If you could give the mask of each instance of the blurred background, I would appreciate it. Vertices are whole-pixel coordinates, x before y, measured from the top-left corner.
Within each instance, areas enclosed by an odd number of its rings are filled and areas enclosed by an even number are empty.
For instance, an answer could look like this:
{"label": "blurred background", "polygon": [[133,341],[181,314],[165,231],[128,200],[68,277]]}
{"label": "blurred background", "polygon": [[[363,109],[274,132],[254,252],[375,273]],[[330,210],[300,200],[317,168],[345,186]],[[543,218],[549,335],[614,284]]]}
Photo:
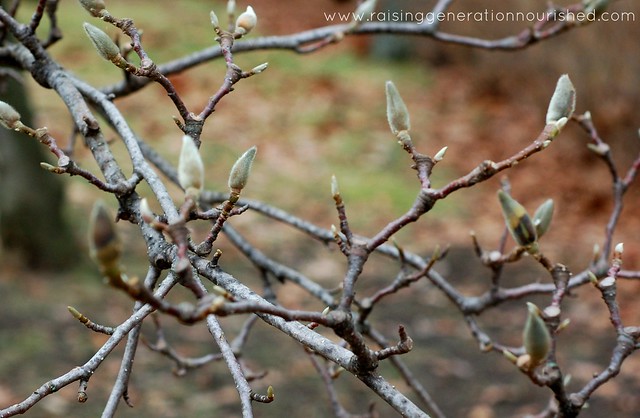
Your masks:
{"label": "blurred background", "polygon": [[[406,102],[412,117],[412,136],[419,151],[431,155],[448,145],[447,155],[432,174],[436,188],[468,172],[483,160],[501,161],[527,145],[542,130],[548,102],[560,75],[568,72],[577,90],[577,113],[589,111],[602,138],[610,144],[620,172],[625,173],[640,151],[640,88],[640,27],[637,21],[593,23],[516,52],[478,50],[410,36],[356,36],[307,56],[284,51],[264,51],[236,55],[236,63],[246,70],[268,60],[268,71],[241,82],[219,105],[202,134],[207,189],[224,190],[231,163],[248,147],[257,144],[260,150],[244,197],[264,201],[326,228],[337,221],[330,193],[330,175],[336,174],[354,232],[369,236],[410,208],[419,187],[408,158],[388,130],[385,113],[384,81],[393,80]],[[132,305],[126,296],[104,285],[85,248],[86,224],[93,201],[103,197],[115,213],[116,201],[75,178],[64,177],[52,194],[66,201],[57,229],[44,234],[56,243],[42,248],[12,247],[34,218],[1,223],[3,235],[13,235],[0,251],[0,407],[20,401],[42,383],[86,361],[105,340],[74,321],[65,308],[71,304],[96,322],[114,326],[128,316]],[[466,294],[479,294],[487,288],[490,276],[471,253],[469,232],[473,230],[486,248],[495,248],[504,230],[496,195],[501,180],[508,176],[514,196],[532,212],[547,198],[554,198],[557,210],[550,230],[540,243],[544,253],[578,273],[590,263],[594,244],[601,244],[612,204],[610,175],[606,166],[586,146],[590,138],[571,123],[546,151],[479,186],[457,192],[395,238],[402,247],[428,257],[436,246],[453,248],[437,268]],[[540,411],[548,398],[547,390],[533,386],[510,363],[494,354],[481,354],[460,316],[438,291],[424,283],[386,300],[374,317],[385,334],[394,340],[398,324],[404,324],[417,344],[404,359],[448,416],[480,418],[522,416]],[[135,408],[121,407],[118,417],[239,416],[236,392],[223,364],[211,364],[181,377],[173,376],[170,362],[142,346],[138,353],[130,391]],[[302,348],[259,323],[243,357],[252,369],[269,373],[253,385],[254,391],[263,392],[273,384],[277,399],[272,405],[256,405],[256,416],[330,416],[327,397]],[[143,32],[143,45],[158,64],[213,45],[215,39],[208,18],[211,8],[222,18],[226,2],[181,1],[176,14],[175,1],[107,0],[108,10],[117,17],[131,17]],[[570,390],[576,390],[607,365],[615,337],[599,294],[590,286],[576,290],[565,302],[565,314],[573,323],[559,338],[561,365],[573,378]],[[249,212],[230,221],[262,251],[332,289],[340,283],[345,268],[342,256],[292,230]],[[76,2],[60,2],[58,17],[64,38],[49,51],[65,68],[98,87],[120,81],[121,73],[95,53],[81,28],[86,20],[115,36],[116,30],[90,17]],[[182,137],[171,118],[176,112],[162,89],[153,85],[117,103],[136,132],[170,161],[176,164]],[[327,25],[326,13],[352,11],[356,1],[255,0],[252,4],[260,20],[252,36],[284,35]],[[32,417],[95,416],[101,412],[119,366],[120,347],[90,381],[87,404],[77,405],[75,385],[45,399],[28,413]],[[597,391],[583,417],[635,417],[640,406],[640,362],[637,355],[628,358],[619,376]],[[171,77],[190,110],[199,111],[220,85],[226,68],[219,60]],[[64,145],[72,133],[72,123],[59,97],[29,80],[26,84],[37,127],[44,126]],[[640,187],[631,186],[614,242],[625,242],[625,269],[640,270]],[[489,333],[504,343],[518,345],[526,311],[522,300],[486,312],[479,320]],[[199,356],[216,350],[203,326],[180,327],[171,318],[162,318],[170,343],[184,355]],[[488,39],[520,34],[528,22],[442,22],[442,31]],[[544,11],[548,4],[545,0],[455,1],[451,11]],[[371,401],[384,417],[394,414],[346,374],[336,383],[350,412],[363,412]],[[358,294],[365,297],[394,279],[398,265],[374,256],[359,285]],[[261,276],[221,237],[222,267],[259,292]],[[130,275],[145,274],[145,246],[135,227],[121,223],[127,250],[126,266]],[[626,326],[639,324],[638,282],[619,282],[620,303]],[[528,260],[506,270],[505,286],[550,279],[538,266]],[[275,286],[283,305],[293,308],[323,310],[321,305],[290,284]],[[26,167],[0,147],[0,191],[4,205],[11,201],[10,174]],[[430,11],[436,1],[380,0],[378,10]],[[84,167],[98,173],[88,150],[77,143],[72,157]],[[640,6],[630,0],[612,1],[609,11],[630,12],[640,18]],[[111,132],[114,149],[128,174],[132,171],[124,147]],[[40,193],[41,180],[20,173],[24,188]],[[223,325],[232,339],[244,318],[224,318]],[[392,369],[383,364],[381,372],[400,388],[405,385]],[[28,21],[35,3],[25,1],[19,16]],[[195,238],[205,237],[207,224],[193,226]],[[143,333],[153,342],[153,328],[146,324]],[[74,245],[68,252],[53,253],[70,242]],[[70,224],[71,236],[64,236],[62,222]],[[544,306],[548,298],[537,297],[530,300]],[[177,202],[182,198],[179,189],[171,188]],[[1,139],[4,147],[21,139]],[[28,209],[27,201],[13,204]]]}

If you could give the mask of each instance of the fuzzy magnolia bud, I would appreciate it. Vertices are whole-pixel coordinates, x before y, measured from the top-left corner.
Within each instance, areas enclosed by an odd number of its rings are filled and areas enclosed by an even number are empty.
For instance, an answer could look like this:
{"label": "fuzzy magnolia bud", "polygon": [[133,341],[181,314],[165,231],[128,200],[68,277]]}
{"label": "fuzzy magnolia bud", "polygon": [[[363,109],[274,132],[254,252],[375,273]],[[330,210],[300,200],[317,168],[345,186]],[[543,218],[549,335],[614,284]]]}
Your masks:
{"label": "fuzzy magnolia bud", "polygon": [[248,5],[246,11],[239,15],[236,21],[236,25],[235,34],[240,35],[246,35],[256,26],[257,22],[257,16],[252,7]]}
{"label": "fuzzy magnolia bud", "polygon": [[85,32],[100,55],[106,60],[116,63],[122,59],[119,48],[107,34],[98,28],[86,22],[83,25]]}
{"label": "fuzzy magnolia bud", "polygon": [[541,316],[540,309],[533,303],[527,302],[528,311],[528,315],[523,332],[523,342],[526,353],[530,356],[529,366],[534,367],[541,363],[548,355],[551,345],[551,335],[544,321]]}
{"label": "fuzzy magnolia bud", "polygon": [[107,209],[102,201],[98,201],[94,206],[91,215],[89,229],[89,245],[92,257],[98,264],[105,275],[111,275],[110,273],[118,270],[118,265],[122,250],[120,240],[116,230],[115,225]]}
{"label": "fuzzy magnolia bud", "polygon": [[444,157],[448,148],[447,145],[439,150],[433,158],[434,161],[436,162],[440,162]]}
{"label": "fuzzy magnolia bud", "polygon": [[105,10],[106,6],[103,0],[79,0],[80,4],[94,17],[99,17],[102,10]]}
{"label": "fuzzy magnolia bud", "polygon": [[253,74],[257,74],[263,72],[268,66],[268,62],[265,62],[253,68],[251,71]]}
{"label": "fuzzy magnolia bud", "polygon": [[332,196],[334,196],[335,197],[340,195],[340,192],[338,183],[337,179],[335,175],[332,175],[331,182],[331,190]]}
{"label": "fuzzy magnolia bud", "polygon": [[231,169],[228,181],[228,185],[231,190],[240,192],[246,185],[250,174],[251,167],[257,151],[257,147],[253,146],[242,155],[234,164]]}
{"label": "fuzzy magnolia bud", "polygon": [[386,85],[387,113],[388,122],[392,132],[397,136],[399,132],[410,130],[410,119],[408,110],[393,82],[387,80]]}
{"label": "fuzzy magnolia bud", "polygon": [[624,244],[622,243],[618,243],[614,248],[614,259],[621,260],[624,250]]}
{"label": "fuzzy magnolia bud", "polygon": [[193,138],[188,135],[184,135],[179,161],[178,170],[178,179],[187,196],[191,196],[197,199],[203,189],[204,179],[204,166],[198,149]]}
{"label": "fuzzy magnolia bud", "polygon": [[553,216],[554,208],[554,203],[552,199],[548,199],[539,206],[534,214],[533,221],[536,231],[538,239],[547,231]]}
{"label": "fuzzy magnolia bud", "polygon": [[518,245],[525,247],[534,243],[537,239],[536,230],[532,221],[525,209],[522,205],[502,190],[498,190],[498,195],[507,228]]}
{"label": "fuzzy magnolia bud", "polygon": [[228,0],[226,10],[228,15],[234,15],[236,10],[236,1],[234,0]]}
{"label": "fuzzy magnolia bud", "polygon": [[10,105],[0,100],[0,124],[4,127],[8,129],[15,129],[17,125],[21,118],[20,114]]}
{"label": "fuzzy magnolia bud", "polygon": [[213,11],[210,12],[210,17],[211,23],[214,28],[218,28],[219,26],[219,20],[215,12]]}
{"label": "fuzzy magnolia bud", "polygon": [[[550,101],[546,117],[546,123],[548,124],[557,122],[563,118],[570,118],[575,110],[576,100],[576,91],[568,75],[564,74],[559,79],[557,83],[556,88]],[[558,128],[561,129],[562,125]]]}

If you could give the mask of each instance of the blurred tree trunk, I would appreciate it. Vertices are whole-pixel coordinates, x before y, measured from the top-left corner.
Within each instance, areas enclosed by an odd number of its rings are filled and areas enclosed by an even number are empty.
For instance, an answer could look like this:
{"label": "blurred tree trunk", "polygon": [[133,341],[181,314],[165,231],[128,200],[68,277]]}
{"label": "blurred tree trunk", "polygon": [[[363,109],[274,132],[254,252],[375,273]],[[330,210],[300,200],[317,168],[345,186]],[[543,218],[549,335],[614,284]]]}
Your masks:
{"label": "blurred tree trunk", "polygon": [[[37,269],[70,267],[76,257],[77,244],[70,228],[63,215],[64,191],[61,178],[40,168],[40,162],[48,160],[47,149],[37,141],[24,135],[4,129],[0,129],[0,237],[4,251],[19,255],[32,268]],[[12,105],[22,116],[22,121],[32,127],[32,113],[29,107],[26,89],[22,84],[7,76],[0,84],[0,99]]]}

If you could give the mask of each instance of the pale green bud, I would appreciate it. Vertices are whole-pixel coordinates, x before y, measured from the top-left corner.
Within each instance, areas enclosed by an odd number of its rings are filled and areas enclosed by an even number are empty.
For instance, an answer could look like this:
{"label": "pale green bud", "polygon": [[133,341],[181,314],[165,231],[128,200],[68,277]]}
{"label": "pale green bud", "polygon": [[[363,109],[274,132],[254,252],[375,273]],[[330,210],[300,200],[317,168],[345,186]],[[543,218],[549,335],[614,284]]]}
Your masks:
{"label": "pale green bud", "polygon": [[534,214],[533,221],[536,231],[538,239],[547,231],[553,216],[554,208],[554,203],[552,199],[548,199],[539,206]]}
{"label": "pale green bud", "polygon": [[242,35],[246,35],[256,26],[257,22],[257,16],[252,7],[248,5],[246,11],[239,15],[236,21],[236,25],[235,34]]}
{"label": "pale green bud", "polygon": [[449,147],[445,146],[437,152],[433,159],[436,162],[440,162],[444,157],[448,148]]}
{"label": "pale green bud", "polygon": [[119,48],[107,34],[98,28],[86,22],[83,25],[85,31],[95,48],[104,59],[115,63],[121,61],[122,59]]}
{"label": "pale green bud", "polygon": [[537,239],[536,230],[532,221],[525,209],[522,205],[502,190],[498,190],[498,195],[507,228],[518,245],[525,247],[534,243]]}
{"label": "pale green bud", "polygon": [[410,130],[410,119],[408,110],[397,89],[392,81],[386,81],[386,88],[387,110],[387,119],[392,132],[395,136],[400,132]]}
{"label": "pale green bud", "polygon": [[0,101],[0,124],[4,127],[8,129],[15,129],[17,125],[21,118],[20,114],[10,105],[4,102],[5,101]]}
{"label": "pale green bud", "polygon": [[614,259],[621,259],[624,251],[624,244],[622,243],[618,243],[614,248]]}
{"label": "pale green bud", "polygon": [[228,15],[234,15],[236,10],[236,1],[234,0],[228,0],[226,10]]}
{"label": "pale green bud", "polygon": [[204,179],[204,166],[198,149],[193,138],[188,135],[183,135],[183,142],[178,165],[178,175],[179,183],[185,191],[186,195],[191,196],[197,199],[203,189]]}
{"label": "pale green bud", "polygon": [[252,73],[257,74],[263,72],[268,66],[268,62],[266,62],[254,67],[251,71]]}
{"label": "pale green bud", "polygon": [[530,367],[534,367],[547,358],[551,345],[551,335],[541,315],[540,309],[533,303],[527,302],[528,314],[523,333],[523,342],[526,353],[530,356]]}
{"label": "pale green bud", "polygon": [[99,17],[102,10],[105,10],[106,6],[103,0],[78,0],[84,9],[88,11],[91,15],[95,17]]}
{"label": "pale green bud", "polygon": [[257,151],[257,147],[253,146],[242,155],[234,164],[231,169],[228,181],[228,185],[231,190],[240,191],[246,186],[250,173],[251,167]]}
{"label": "pale green bud", "polygon": [[215,12],[213,11],[210,12],[210,17],[211,23],[214,28],[218,28],[219,26],[219,20]]}
{"label": "pale green bud", "polygon": [[332,175],[331,182],[331,192],[333,197],[340,195],[340,192],[338,183],[337,179],[335,175]]}
{"label": "pale green bud", "polygon": [[[576,100],[576,91],[568,75],[564,74],[559,79],[557,83],[556,88],[550,101],[546,117],[546,123],[548,124],[558,122],[563,118],[570,118],[575,110]],[[560,130],[564,125],[556,127]]]}

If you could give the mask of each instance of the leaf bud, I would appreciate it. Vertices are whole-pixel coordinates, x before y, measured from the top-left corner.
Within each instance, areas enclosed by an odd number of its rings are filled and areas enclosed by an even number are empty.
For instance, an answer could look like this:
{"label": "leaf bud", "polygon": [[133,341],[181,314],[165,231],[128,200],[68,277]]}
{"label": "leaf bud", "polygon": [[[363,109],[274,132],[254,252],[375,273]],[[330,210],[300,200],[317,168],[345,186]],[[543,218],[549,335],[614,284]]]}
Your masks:
{"label": "leaf bud", "polygon": [[96,17],[100,17],[100,12],[106,8],[106,6],[103,0],[79,0],[79,1],[83,8],[89,12],[92,16]]}
{"label": "leaf bud", "polygon": [[183,135],[183,142],[178,165],[178,175],[179,183],[185,191],[185,194],[196,199],[198,198],[203,188],[204,178],[204,168],[202,160],[194,139],[188,135]]}
{"label": "leaf bud", "polygon": [[16,129],[21,118],[20,114],[10,105],[4,102],[5,101],[0,101],[0,124],[4,127],[8,129]]}
{"label": "leaf bud", "polygon": [[621,259],[624,251],[624,244],[622,243],[618,243],[614,248],[614,258],[617,259]]}
{"label": "leaf bud", "polygon": [[518,245],[526,247],[534,243],[537,239],[536,230],[532,221],[525,209],[522,205],[502,190],[498,190],[498,195],[506,225],[510,233]]}
{"label": "leaf bud", "polygon": [[433,159],[436,162],[440,162],[444,157],[448,148],[446,145],[445,147],[441,148],[436,154]]}
{"label": "leaf bud", "polygon": [[215,29],[219,28],[219,20],[215,12],[213,11],[210,12],[210,17],[211,23],[214,28]]}
{"label": "leaf bud", "polygon": [[393,82],[387,80],[386,85],[387,113],[387,119],[392,132],[397,135],[401,132],[410,130],[410,120],[409,113],[406,106]]}
{"label": "leaf bud", "polygon": [[99,199],[94,206],[91,215],[89,227],[89,245],[92,258],[97,262],[104,274],[109,275],[109,273],[117,270],[119,261],[122,251],[120,240],[116,230],[115,225],[104,203]]}
{"label": "leaf bud", "polygon": [[548,229],[552,219],[554,210],[554,204],[553,199],[548,199],[540,205],[535,212],[533,217],[533,221],[536,231],[537,237],[540,238]]}
{"label": "leaf bud", "polygon": [[251,167],[257,151],[257,147],[253,146],[242,155],[234,164],[231,169],[228,181],[228,185],[231,190],[239,192],[246,186],[250,173]]}
{"label": "leaf bud", "polygon": [[[568,75],[564,74],[559,79],[552,97],[549,104],[546,117],[546,123],[548,124],[558,122],[563,118],[570,118],[575,110],[576,100],[576,91]],[[555,125],[559,130],[565,125],[559,126]]]}
{"label": "leaf bud", "polygon": [[527,302],[528,314],[523,333],[523,340],[525,351],[530,357],[530,361],[529,365],[534,367],[542,362],[548,355],[551,345],[551,335],[544,321],[541,316],[540,309],[533,303]]}
{"label": "leaf bud", "polygon": [[264,71],[268,66],[268,62],[266,62],[254,67],[251,71],[251,73],[256,74],[258,74]]}
{"label": "leaf bud", "polygon": [[335,175],[332,175],[331,182],[331,190],[332,196],[334,196],[335,197],[340,195],[340,192],[338,183],[337,179]]}
{"label": "leaf bud", "polygon": [[248,34],[257,24],[257,16],[252,7],[248,5],[246,11],[239,15],[236,21],[236,25],[235,34],[240,36]]}
{"label": "leaf bud", "polygon": [[104,59],[116,63],[120,63],[123,59],[119,48],[107,34],[98,28],[90,24],[85,22],[83,27],[87,35],[98,52]]}
{"label": "leaf bud", "polygon": [[230,16],[235,14],[236,10],[236,1],[234,0],[228,0],[226,10],[227,14],[230,15]]}

